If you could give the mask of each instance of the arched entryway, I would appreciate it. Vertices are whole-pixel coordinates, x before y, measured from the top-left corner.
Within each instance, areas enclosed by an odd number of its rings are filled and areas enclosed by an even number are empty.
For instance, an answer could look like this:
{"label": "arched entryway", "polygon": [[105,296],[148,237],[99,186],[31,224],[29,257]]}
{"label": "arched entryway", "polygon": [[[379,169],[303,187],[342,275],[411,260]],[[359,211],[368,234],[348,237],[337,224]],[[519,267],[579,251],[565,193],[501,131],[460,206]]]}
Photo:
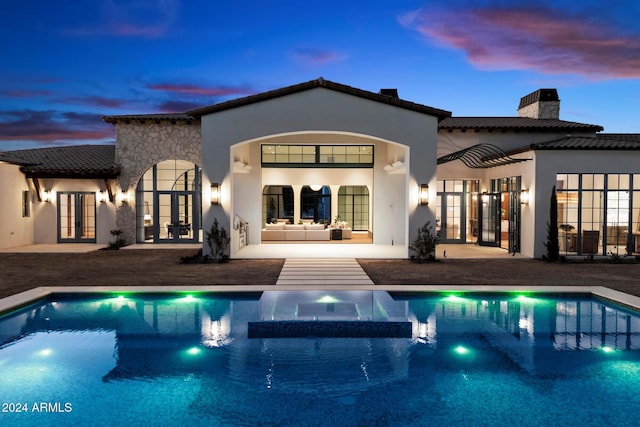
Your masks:
{"label": "arched entryway", "polygon": [[200,167],[186,160],[173,159],[160,162],[147,170],[138,184],[136,200],[141,201],[137,206],[137,242],[172,243],[193,243],[201,241],[200,237],[201,223],[201,179]]}

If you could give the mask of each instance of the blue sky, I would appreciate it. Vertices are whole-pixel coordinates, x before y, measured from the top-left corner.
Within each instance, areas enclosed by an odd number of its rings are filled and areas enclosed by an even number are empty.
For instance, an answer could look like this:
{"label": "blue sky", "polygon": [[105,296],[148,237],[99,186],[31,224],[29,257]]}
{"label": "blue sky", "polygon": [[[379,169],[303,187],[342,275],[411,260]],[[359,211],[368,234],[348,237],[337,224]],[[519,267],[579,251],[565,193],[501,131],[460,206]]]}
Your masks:
{"label": "blue sky", "polygon": [[397,88],[401,98],[453,112],[453,116],[515,116],[519,98],[539,88],[557,88],[561,99],[561,119],[605,126],[605,132],[640,132],[640,2],[633,0],[530,1],[506,0],[410,0],[324,1],[110,0],[70,1],[33,0],[22,2],[4,2],[0,23],[0,150],[94,143],[114,143],[114,127],[101,121],[103,115],[179,112],[322,77],[376,93],[381,88]]}

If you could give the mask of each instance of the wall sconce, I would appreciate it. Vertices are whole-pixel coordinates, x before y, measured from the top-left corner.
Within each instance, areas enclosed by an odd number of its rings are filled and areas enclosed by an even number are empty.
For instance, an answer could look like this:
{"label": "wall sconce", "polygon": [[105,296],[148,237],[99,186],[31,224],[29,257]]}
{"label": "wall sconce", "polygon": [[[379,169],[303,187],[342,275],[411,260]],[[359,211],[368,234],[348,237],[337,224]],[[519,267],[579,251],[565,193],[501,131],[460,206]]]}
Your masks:
{"label": "wall sconce", "polygon": [[47,203],[50,203],[52,199],[52,197],[51,190],[44,190],[43,193],[42,200]]}
{"label": "wall sconce", "polygon": [[527,205],[529,202],[529,191],[525,189],[522,189],[520,193],[520,203],[524,205]]}
{"label": "wall sconce", "polygon": [[129,193],[130,192],[124,191],[121,194],[121,203],[125,204],[129,204],[131,200],[131,197]]}
{"label": "wall sconce", "polygon": [[429,188],[428,184],[420,184],[419,189],[419,204],[424,206],[428,205],[429,201],[429,191],[428,193]]}
{"label": "wall sconce", "polygon": [[216,183],[212,183],[211,186],[211,204],[214,205],[219,205],[220,203],[220,184]]}
{"label": "wall sconce", "polygon": [[97,201],[100,203],[105,203],[107,198],[106,192],[104,191],[98,191],[97,194]]}

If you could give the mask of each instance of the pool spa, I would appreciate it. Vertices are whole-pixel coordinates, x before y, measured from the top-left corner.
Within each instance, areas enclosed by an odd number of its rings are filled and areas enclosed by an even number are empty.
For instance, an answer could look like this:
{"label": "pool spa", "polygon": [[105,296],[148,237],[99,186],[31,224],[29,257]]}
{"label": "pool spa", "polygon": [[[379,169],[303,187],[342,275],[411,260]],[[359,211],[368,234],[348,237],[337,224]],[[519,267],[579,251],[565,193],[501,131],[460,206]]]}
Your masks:
{"label": "pool spa", "polygon": [[640,408],[640,311],[589,293],[433,292],[360,290],[316,291],[217,292],[156,294],[142,293],[53,293],[0,316],[0,425],[31,426],[142,424],[148,425],[229,426],[417,426],[459,423],[476,426],[518,424],[535,425],[637,425]]}

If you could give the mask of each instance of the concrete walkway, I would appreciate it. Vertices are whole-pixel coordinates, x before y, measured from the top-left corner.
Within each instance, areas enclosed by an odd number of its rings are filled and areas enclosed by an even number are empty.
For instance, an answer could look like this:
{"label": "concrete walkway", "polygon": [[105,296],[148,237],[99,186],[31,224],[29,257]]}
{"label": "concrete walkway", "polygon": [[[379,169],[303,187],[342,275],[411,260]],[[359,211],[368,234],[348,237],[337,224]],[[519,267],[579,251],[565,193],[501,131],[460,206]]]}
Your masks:
{"label": "concrete walkway", "polygon": [[275,285],[373,285],[373,282],[355,259],[319,259],[286,259],[286,260]]}

